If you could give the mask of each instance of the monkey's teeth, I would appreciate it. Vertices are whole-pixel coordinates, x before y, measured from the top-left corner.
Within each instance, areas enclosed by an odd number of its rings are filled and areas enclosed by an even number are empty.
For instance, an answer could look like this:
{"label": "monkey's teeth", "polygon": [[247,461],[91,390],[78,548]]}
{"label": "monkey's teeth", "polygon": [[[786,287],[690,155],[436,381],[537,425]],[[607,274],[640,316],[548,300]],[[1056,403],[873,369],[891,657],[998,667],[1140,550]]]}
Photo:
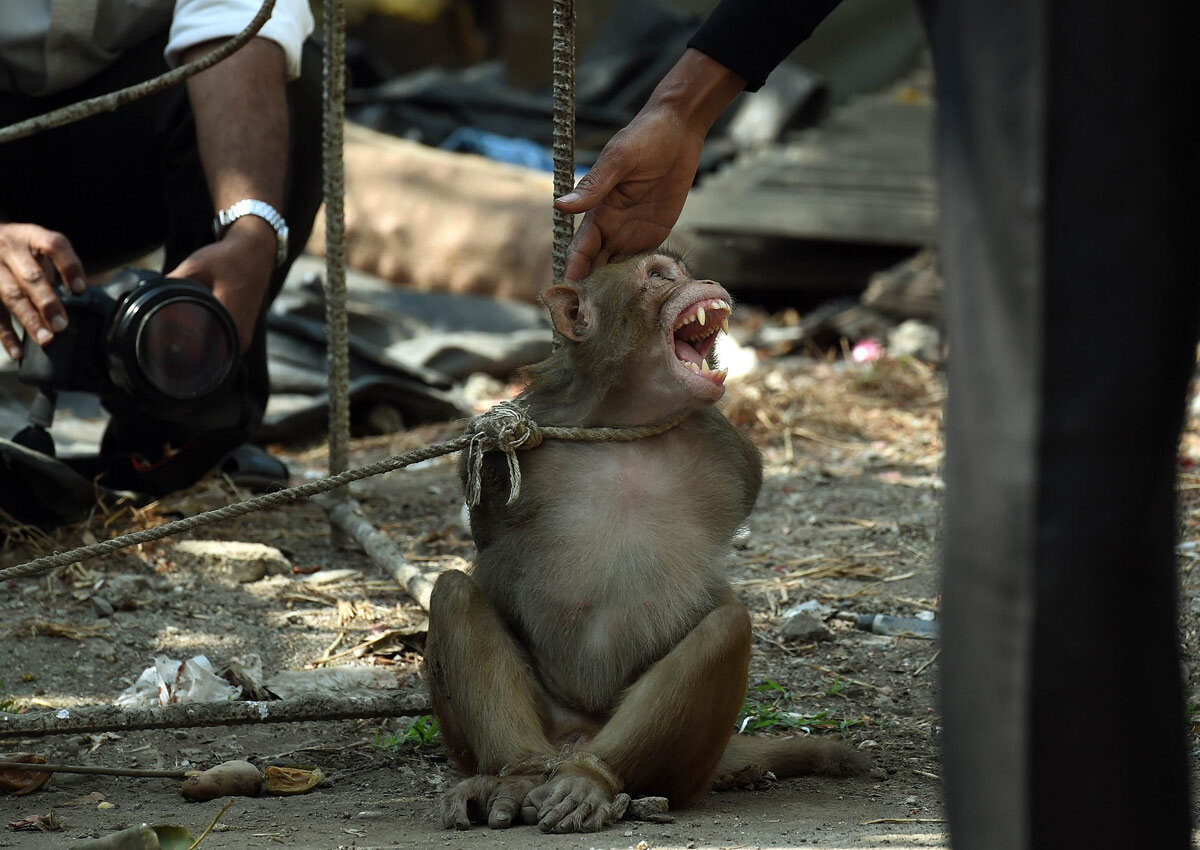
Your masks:
{"label": "monkey's teeth", "polygon": [[706,316],[705,311],[703,307],[699,307],[696,314],[698,318],[699,322],[702,326],[706,324]]}
{"label": "monkey's teeth", "polygon": [[722,320],[721,330],[728,335],[729,333],[729,327],[728,316]]}

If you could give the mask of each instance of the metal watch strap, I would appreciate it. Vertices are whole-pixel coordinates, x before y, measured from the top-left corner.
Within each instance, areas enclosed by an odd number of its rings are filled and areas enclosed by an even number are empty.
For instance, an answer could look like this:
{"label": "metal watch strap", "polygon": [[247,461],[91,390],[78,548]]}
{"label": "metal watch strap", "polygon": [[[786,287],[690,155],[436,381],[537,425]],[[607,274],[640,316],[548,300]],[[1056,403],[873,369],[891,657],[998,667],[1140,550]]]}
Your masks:
{"label": "metal watch strap", "polygon": [[274,229],[277,236],[276,267],[281,266],[286,259],[288,251],[288,227],[284,218],[274,207],[263,201],[255,199],[243,199],[218,212],[213,221],[214,236],[219,240],[231,224],[243,216],[252,215],[263,219]]}

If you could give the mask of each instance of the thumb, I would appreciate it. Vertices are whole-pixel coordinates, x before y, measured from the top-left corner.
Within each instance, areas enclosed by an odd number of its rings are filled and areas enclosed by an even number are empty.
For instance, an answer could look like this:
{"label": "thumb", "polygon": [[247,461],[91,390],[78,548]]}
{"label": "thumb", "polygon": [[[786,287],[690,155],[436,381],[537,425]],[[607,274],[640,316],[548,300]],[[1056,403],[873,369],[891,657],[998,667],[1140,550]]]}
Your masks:
{"label": "thumb", "polygon": [[572,191],[555,200],[555,208],[563,212],[576,213],[586,212],[599,204],[626,175],[630,168],[624,148],[610,143],[603,150],[597,161],[579,181]]}
{"label": "thumb", "polygon": [[164,274],[164,277],[176,279],[186,278],[202,284],[212,289],[213,283],[212,277],[203,264],[197,260],[193,254],[182,261],[172,270]]}

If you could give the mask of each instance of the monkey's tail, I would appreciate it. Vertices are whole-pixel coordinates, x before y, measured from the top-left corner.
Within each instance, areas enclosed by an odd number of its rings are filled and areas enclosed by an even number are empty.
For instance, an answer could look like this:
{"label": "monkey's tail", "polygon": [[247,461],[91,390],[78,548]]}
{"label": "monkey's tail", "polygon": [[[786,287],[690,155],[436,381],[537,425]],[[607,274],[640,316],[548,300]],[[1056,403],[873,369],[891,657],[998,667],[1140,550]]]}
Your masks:
{"label": "monkey's tail", "polygon": [[804,775],[819,775],[831,777],[843,777],[864,775],[871,769],[871,763],[863,754],[842,741],[821,737],[760,738],[734,734],[729,741],[716,773],[716,785],[731,784],[746,784],[760,777],[768,770],[780,778]]}

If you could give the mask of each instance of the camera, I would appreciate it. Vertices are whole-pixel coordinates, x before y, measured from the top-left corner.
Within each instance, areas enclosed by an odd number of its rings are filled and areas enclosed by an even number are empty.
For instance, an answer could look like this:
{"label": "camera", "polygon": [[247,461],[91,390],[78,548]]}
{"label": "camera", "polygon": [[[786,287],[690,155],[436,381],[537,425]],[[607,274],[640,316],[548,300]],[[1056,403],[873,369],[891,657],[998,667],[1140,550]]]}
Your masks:
{"label": "camera", "polygon": [[193,434],[238,424],[245,413],[235,390],[244,379],[236,328],[226,309],[207,288],[192,280],[169,278],[148,270],[126,269],[114,274],[105,288],[90,287],[78,295],[59,287],[69,326],[43,348],[26,335],[17,377],[40,391],[28,417],[32,426],[43,431],[32,440],[13,439],[53,455],[53,445],[44,431],[51,424],[57,391],[93,392],[114,416],[171,423],[181,434]]}

